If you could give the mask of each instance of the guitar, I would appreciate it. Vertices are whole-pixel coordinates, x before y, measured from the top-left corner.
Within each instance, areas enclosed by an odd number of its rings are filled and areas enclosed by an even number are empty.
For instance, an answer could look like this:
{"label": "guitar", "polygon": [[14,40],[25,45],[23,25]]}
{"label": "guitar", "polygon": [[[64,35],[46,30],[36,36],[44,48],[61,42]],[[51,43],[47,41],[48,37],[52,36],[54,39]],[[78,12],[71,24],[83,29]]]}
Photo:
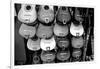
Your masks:
{"label": "guitar", "polygon": [[41,56],[40,56],[42,61],[45,62],[52,62],[55,58],[55,53],[54,52],[46,51],[42,51]]}
{"label": "guitar", "polygon": [[54,19],[54,10],[53,6],[43,5],[42,4],[39,8],[38,15],[38,20],[41,22],[48,24],[48,23],[53,21]]}
{"label": "guitar", "polygon": [[70,28],[70,33],[74,36],[82,36],[84,32],[84,29],[82,23],[81,23],[77,25],[72,22]]}
{"label": "guitar", "polygon": [[37,19],[37,15],[36,8],[35,10],[36,5],[30,4],[23,4],[22,3],[21,8],[18,13],[18,17],[19,21],[23,22],[24,23],[28,23],[26,24],[31,23],[32,23]]}
{"label": "guitar", "polygon": [[21,24],[20,28],[19,29],[19,34],[23,37],[27,39],[30,38],[34,37],[34,36],[36,32],[36,27],[25,25],[27,24]]}
{"label": "guitar", "polygon": [[72,43],[72,47],[77,48],[82,48],[84,43],[84,39],[81,37],[72,37],[71,41]]}
{"label": "guitar", "polygon": [[53,34],[53,26],[46,26],[42,24],[39,24],[38,28],[37,29],[36,35],[40,38],[50,38]]}
{"label": "guitar", "polygon": [[69,40],[66,38],[58,38],[57,43],[60,48],[68,48],[69,44]]}
{"label": "guitar", "polygon": [[36,40],[28,39],[27,44],[27,48],[30,50],[35,51],[40,50],[40,39],[39,38]]}
{"label": "guitar", "polygon": [[41,39],[40,44],[41,49],[45,51],[51,50],[55,49],[56,45],[56,42],[53,36],[52,38],[48,39]]}
{"label": "guitar", "polygon": [[82,53],[81,49],[74,49],[72,53],[72,56],[75,58],[79,58],[82,54]]}
{"label": "guitar", "polygon": [[66,25],[64,26],[58,25],[56,22],[53,29],[55,35],[58,36],[59,36],[63,37],[68,35],[68,26]]}
{"label": "guitar", "polygon": [[75,20],[79,21],[80,22],[84,21],[83,20],[82,15],[81,15],[79,10],[77,9],[79,8],[75,8],[74,16]]}
{"label": "guitar", "polygon": [[70,51],[66,51],[65,50],[61,51],[58,51],[57,54],[57,59],[61,61],[65,61],[69,59],[70,57]]}
{"label": "guitar", "polygon": [[68,7],[65,7],[63,6],[59,8],[57,14],[56,18],[58,18],[56,19],[64,24],[68,24],[66,23],[69,22],[71,19],[71,15],[69,11]]}

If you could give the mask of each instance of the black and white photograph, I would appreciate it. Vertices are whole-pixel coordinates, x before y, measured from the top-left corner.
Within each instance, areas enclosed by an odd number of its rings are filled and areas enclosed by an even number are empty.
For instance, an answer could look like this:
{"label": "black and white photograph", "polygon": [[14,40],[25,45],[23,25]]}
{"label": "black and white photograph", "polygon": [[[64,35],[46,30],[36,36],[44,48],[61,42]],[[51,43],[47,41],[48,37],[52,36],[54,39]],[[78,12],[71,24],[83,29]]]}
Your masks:
{"label": "black and white photograph", "polygon": [[90,62],[94,60],[95,59],[94,56],[94,8],[85,7],[67,6],[51,5],[33,4],[19,3],[15,3],[14,6],[14,64],[15,66],[28,65],[48,64],[66,63],[83,62]]}
{"label": "black and white photograph", "polygon": [[100,14],[100,4],[99,0],[2,0],[0,3],[0,9],[1,7],[0,14],[0,63],[0,69],[88,69],[86,68],[93,69],[100,69],[100,42]]}

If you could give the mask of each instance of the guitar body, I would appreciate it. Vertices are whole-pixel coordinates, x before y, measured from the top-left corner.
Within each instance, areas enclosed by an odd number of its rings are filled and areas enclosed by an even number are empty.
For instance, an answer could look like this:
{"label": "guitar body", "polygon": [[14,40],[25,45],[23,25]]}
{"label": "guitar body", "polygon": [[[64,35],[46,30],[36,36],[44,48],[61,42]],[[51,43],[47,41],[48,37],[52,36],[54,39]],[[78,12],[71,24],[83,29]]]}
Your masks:
{"label": "guitar body", "polygon": [[56,42],[53,36],[52,38],[48,39],[41,39],[40,44],[42,50],[46,51],[55,49],[56,45]]}
{"label": "guitar body", "polygon": [[39,7],[38,18],[39,21],[47,24],[50,22],[52,22],[54,19],[54,11],[53,6],[51,6],[43,5]]}
{"label": "guitar body", "polygon": [[30,50],[35,51],[40,50],[40,39],[39,38],[36,40],[28,39],[27,44],[27,48]]}
{"label": "guitar body", "polygon": [[84,32],[84,28],[83,28],[82,24],[76,25],[72,22],[70,28],[70,33],[74,36],[82,36]]}
{"label": "guitar body", "polygon": [[18,13],[18,17],[19,21],[23,22],[24,23],[28,23],[26,24],[31,23],[32,23],[37,19],[37,15],[35,7],[36,7],[36,5],[30,4],[23,4],[22,3],[21,8]]}
{"label": "guitar body", "polygon": [[42,51],[41,56],[41,60],[44,62],[52,62],[55,58],[55,53],[54,52],[46,51]]}
{"label": "guitar body", "polygon": [[36,35],[40,38],[50,38],[53,34],[53,26],[46,26],[42,24],[39,24],[38,28],[37,29]]}
{"label": "guitar body", "polygon": [[64,24],[65,24],[71,20],[71,16],[68,8],[66,7],[60,7],[58,10],[57,16],[57,20],[63,23]]}
{"label": "guitar body", "polygon": [[66,38],[59,38],[57,41],[58,46],[61,48],[68,48],[69,44],[69,40]]}
{"label": "guitar body", "polygon": [[58,36],[63,37],[68,35],[68,26],[67,25],[63,26],[59,25],[56,23],[54,26],[53,30],[55,35]]}
{"label": "guitar body", "polygon": [[61,61],[65,61],[69,59],[70,57],[70,52],[68,51],[58,51],[57,54],[57,59]]}
{"label": "guitar body", "polygon": [[23,37],[27,39],[30,38],[34,37],[34,36],[36,32],[36,27],[25,25],[27,24],[21,24],[19,31],[19,34]]}
{"label": "guitar body", "polygon": [[72,38],[72,47],[77,48],[82,48],[84,44],[84,41],[82,37],[77,37],[79,38],[73,37]]}
{"label": "guitar body", "polygon": [[72,53],[72,56],[75,58],[79,58],[82,54],[82,53],[81,49],[74,49]]}

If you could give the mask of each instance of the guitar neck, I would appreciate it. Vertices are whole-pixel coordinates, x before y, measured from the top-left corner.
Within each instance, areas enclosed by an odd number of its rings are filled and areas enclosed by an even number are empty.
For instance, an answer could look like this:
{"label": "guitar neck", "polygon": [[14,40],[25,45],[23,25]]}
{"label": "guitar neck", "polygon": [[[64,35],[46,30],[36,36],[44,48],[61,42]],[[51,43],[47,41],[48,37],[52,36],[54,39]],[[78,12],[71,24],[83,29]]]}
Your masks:
{"label": "guitar neck", "polygon": [[89,27],[87,33],[85,40],[84,50],[83,55],[83,61],[85,61],[85,60],[87,49],[88,44],[90,35],[91,28],[90,23],[91,23],[90,20],[90,15],[89,18]]}

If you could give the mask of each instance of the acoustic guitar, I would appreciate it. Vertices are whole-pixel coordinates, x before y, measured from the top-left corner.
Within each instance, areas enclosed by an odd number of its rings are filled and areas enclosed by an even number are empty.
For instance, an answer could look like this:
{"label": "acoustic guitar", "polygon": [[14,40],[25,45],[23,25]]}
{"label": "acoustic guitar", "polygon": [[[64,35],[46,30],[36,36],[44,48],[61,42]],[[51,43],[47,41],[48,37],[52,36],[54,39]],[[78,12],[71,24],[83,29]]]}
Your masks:
{"label": "acoustic guitar", "polygon": [[42,24],[39,24],[38,29],[37,27],[36,35],[40,38],[50,38],[53,34],[53,26],[46,26]]}
{"label": "acoustic guitar", "polygon": [[40,44],[41,49],[45,51],[47,51],[50,50],[48,51],[55,49],[56,45],[56,42],[53,36],[52,38],[48,39],[41,39]]}
{"label": "acoustic guitar", "polygon": [[63,51],[58,51],[57,54],[57,59],[61,61],[65,61],[69,59],[70,57],[70,51],[69,51],[61,50]]}
{"label": "acoustic guitar", "polygon": [[68,26],[67,25],[63,26],[59,25],[60,24],[55,23],[53,30],[54,34],[57,36],[58,36],[62,37],[67,36],[69,31],[68,30]]}
{"label": "acoustic guitar", "polygon": [[75,58],[79,58],[82,54],[82,53],[81,49],[74,49],[72,53],[72,56]]}
{"label": "acoustic guitar", "polygon": [[40,50],[40,39],[39,38],[35,40],[34,39],[32,40],[33,39],[28,39],[27,44],[27,48],[30,50],[35,51]]}
{"label": "acoustic guitar", "polygon": [[62,7],[59,7],[56,18],[58,18],[56,19],[64,24],[68,24],[66,23],[69,22],[71,19],[71,15],[69,11],[68,7],[60,6]]}
{"label": "acoustic guitar", "polygon": [[74,36],[82,36],[84,32],[84,28],[82,24],[83,23],[77,24],[76,24],[72,22],[70,28],[70,33]]}
{"label": "acoustic guitar", "polygon": [[58,38],[57,41],[57,45],[61,48],[68,48],[69,44],[69,40],[66,38]]}
{"label": "acoustic guitar", "polygon": [[36,8],[35,9],[36,5],[32,4],[21,4],[21,8],[18,13],[18,17],[19,21],[21,21],[23,23],[28,23],[26,24],[31,23],[32,23],[37,19],[37,15]]}
{"label": "acoustic guitar", "polygon": [[40,56],[42,61],[45,62],[52,62],[55,58],[55,53],[54,52],[46,51],[42,51],[41,56]]}
{"label": "acoustic guitar", "polygon": [[74,19],[80,22],[84,21],[83,20],[82,15],[81,16],[80,12],[78,8],[75,8],[74,15]]}
{"label": "acoustic guitar", "polygon": [[72,37],[71,41],[72,43],[72,47],[77,48],[82,48],[84,44],[84,40],[83,37]]}
{"label": "acoustic guitar", "polygon": [[38,13],[38,20],[41,22],[48,24],[48,23],[53,21],[54,19],[54,10],[53,6],[44,5],[40,5]]}
{"label": "acoustic guitar", "polygon": [[36,27],[25,25],[27,24],[21,24],[20,28],[19,29],[19,34],[23,37],[27,39],[30,38],[34,37],[34,36],[36,32]]}

